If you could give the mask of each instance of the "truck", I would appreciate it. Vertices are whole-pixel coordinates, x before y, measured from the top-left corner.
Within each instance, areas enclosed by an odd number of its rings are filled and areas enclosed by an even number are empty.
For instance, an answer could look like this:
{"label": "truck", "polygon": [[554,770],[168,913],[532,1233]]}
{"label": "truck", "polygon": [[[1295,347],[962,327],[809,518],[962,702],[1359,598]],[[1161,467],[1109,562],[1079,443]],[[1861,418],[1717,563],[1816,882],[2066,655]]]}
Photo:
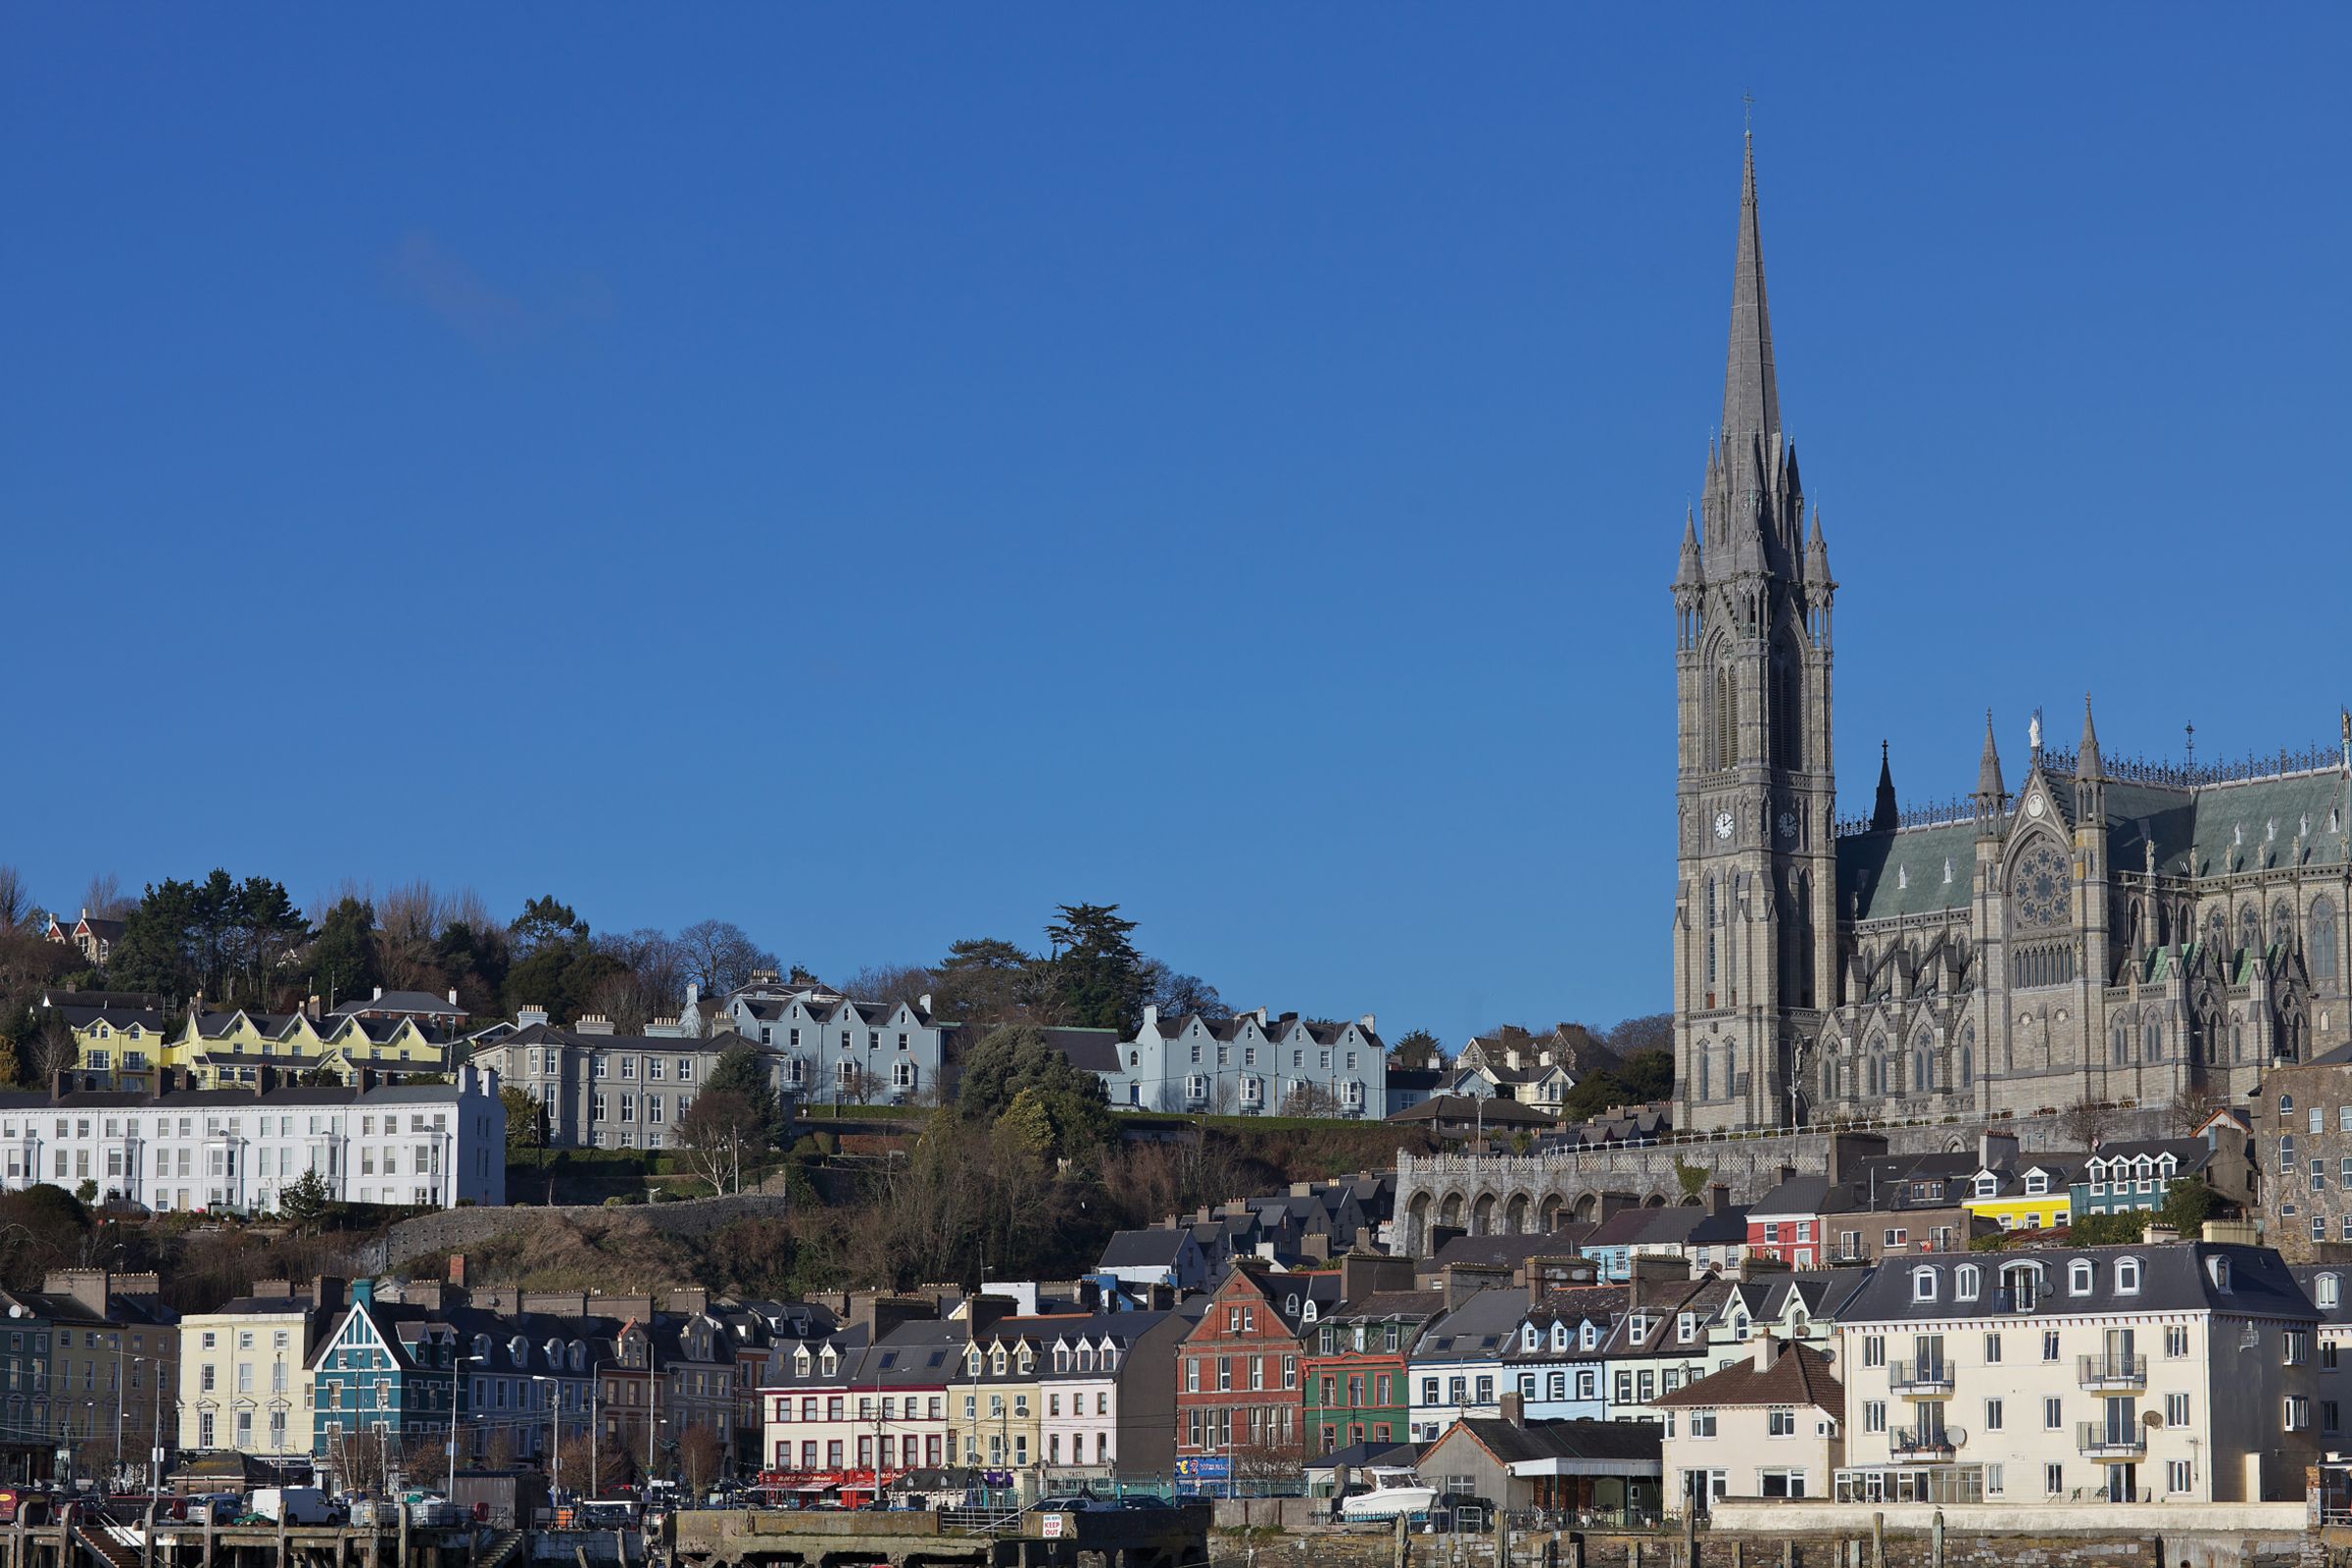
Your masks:
{"label": "truck", "polygon": [[248,1500],[252,1512],[273,1523],[294,1526],[330,1524],[335,1522],[335,1508],[322,1491],[314,1487],[259,1488],[251,1494]]}

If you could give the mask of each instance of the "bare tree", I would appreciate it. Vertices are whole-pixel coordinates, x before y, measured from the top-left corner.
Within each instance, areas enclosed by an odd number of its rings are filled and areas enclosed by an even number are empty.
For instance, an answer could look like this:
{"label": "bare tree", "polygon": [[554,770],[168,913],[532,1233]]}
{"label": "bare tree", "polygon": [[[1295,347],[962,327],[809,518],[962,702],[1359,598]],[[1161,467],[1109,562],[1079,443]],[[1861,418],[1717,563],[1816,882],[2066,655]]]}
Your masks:
{"label": "bare tree", "polygon": [[1337,1093],[1328,1086],[1300,1080],[1283,1102],[1282,1114],[1295,1117],[1338,1117],[1341,1108]]}
{"label": "bare tree", "polygon": [[2209,1093],[2184,1084],[2174,1093],[2165,1109],[2166,1122],[2173,1132],[2183,1137],[2193,1133],[2223,1102]]}
{"label": "bare tree", "polygon": [[691,1494],[698,1498],[721,1477],[728,1458],[726,1447],[710,1424],[695,1421],[684,1429],[678,1440],[677,1459],[682,1481]]}
{"label": "bare tree", "polygon": [[933,976],[927,968],[909,964],[884,964],[865,967],[849,975],[839,988],[845,996],[863,1002],[897,1003],[903,1001],[913,1004],[934,991]]}
{"label": "bare tree", "polygon": [[0,863],[0,929],[12,930],[24,922],[33,911],[28,888],[20,869],[12,863]]}
{"label": "bare tree", "polygon": [[2109,1104],[2085,1098],[2060,1111],[2057,1118],[2058,1129],[2077,1147],[2086,1151],[2096,1148],[2106,1137],[2115,1124],[2116,1108]]}
{"label": "bare tree", "polygon": [[677,1139],[687,1154],[689,1169],[721,1196],[743,1190],[745,1155],[757,1153],[763,1146],[760,1112],[748,1096],[726,1088],[700,1093],[676,1124]]}
{"label": "bare tree", "polygon": [[22,1065],[32,1087],[45,1090],[55,1083],[57,1073],[76,1065],[78,1058],[78,1046],[67,1021],[61,1014],[50,1011],[24,1040]]}
{"label": "bare tree", "polygon": [[586,999],[589,1011],[610,1019],[616,1034],[624,1036],[641,1036],[658,1012],[659,1001],[643,977],[632,971],[622,971],[608,975],[596,982]]}
{"label": "bare tree", "polygon": [[92,876],[83,896],[81,908],[90,917],[121,918],[134,906],[136,900],[125,894],[118,875],[111,871]]}
{"label": "bare tree", "polygon": [[777,969],[776,956],[760,949],[740,927],[729,921],[704,920],[679,931],[677,941],[682,951],[685,976],[698,984],[704,996],[723,996],[748,982],[754,969]]}

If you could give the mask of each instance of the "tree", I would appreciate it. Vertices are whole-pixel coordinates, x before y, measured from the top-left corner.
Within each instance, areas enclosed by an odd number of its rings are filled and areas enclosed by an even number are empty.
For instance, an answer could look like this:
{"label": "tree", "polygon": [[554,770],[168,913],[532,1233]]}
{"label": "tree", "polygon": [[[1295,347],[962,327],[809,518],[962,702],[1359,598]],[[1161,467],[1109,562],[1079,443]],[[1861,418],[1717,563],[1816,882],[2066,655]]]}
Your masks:
{"label": "tree", "polygon": [[931,972],[922,966],[904,964],[872,965],[849,975],[839,988],[844,995],[864,1002],[919,1004],[922,998],[935,992]]}
{"label": "tree", "polygon": [[2191,1175],[2175,1181],[2169,1189],[2164,1202],[2156,1212],[2158,1222],[2172,1226],[2182,1239],[2197,1237],[2217,1206],[2215,1195],[2202,1176]]}
{"label": "tree", "polygon": [[506,1111],[506,1148],[509,1157],[544,1150],[547,1140],[547,1126],[544,1107],[539,1100],[527,1091],[512,1085],[502,1085],[498,1096]]}
{"label": "tree", "polygon": [[768,1065],[756,1047],[742,1042],[721,1053],[706,1080],[698,1100],[714,1092],[733,1092],[742,1096],[754,1112],[756,1130],[763,1148],[782,1145],[789,1130],[790,1118],[768,1077]]}
{"label": "tree", "polygon": [[333,1204],[331,1190],[322,1174],[314,1168],[278,1190],[277,1210],[283,1218],[300,1227],[314,1226],[323,1219]]}
{"label": "tree", "polygon": [[111,872],[93,874],[81,899],[81,911],[91,917],[117,919],[123,918],[134,906],[134,902],[123,892],[120,878]]}
{"label": "tree", "polygon": [[0,929],[12,930],[25,923],[33,907],[28,887],[21,870],[12,863],[0,863]]}
{"label": "tree", "polygon": [[19,1087],[23,1084],[22,1070],[17,1045],[13,1040],[0,1039],[0,1087]]}
{"label": "tree", "polygon": [[1051,986],[1070,1024],[1081,1027],[1114,1028],[1129,1036],[1139,1027],[1146,987],[1143,961],[1130,937],[1138,922],[1118,917],[1116,906],[1079,905],[1059,905],[1060,918],[1046,929],[1054,954],[1051,961]]}
{"label": "tree", "polygon": [[503,993],[508,1012],[532,1004],[546,1008],[553,1018],[569,1021],[591,1010],[590,1000],[602,980],[625,970],[621,960],[599,949],[591,939],[588,924],[551,895],[530,899],[508,932],[514,958],[505,975]]}
{"label": "tree", "polygon": [[583,942],[589,937],[589,926],[570,906],[560,902],[552,894],[528,899],[521,913],[509,927],[510,944],[517,958],[527,958],[548,945]]}
{"label": "tree", "polygon": [[1100,1077],[1072,1065],[1064,1053],[1049,1045],[1042,1030],[1030,1024],[996,1028],[967,1054],[956,1104],[957,1112],[966,1122],[995,1123],[1024,1089],[1034,1088],[1107,1101]]}
{"label": "tree", "polygon": [[976,1029],[1016,1021],[1047,1021],[1036,1016],[1042,987],[1038,960],[1012,943],[997,939],[967,939],[953,943],[945,959],[933,968],[935,1013]]}
{"label": "tree", "polygon": [[344,997],[367,997],[383,981],[377,951],[375,911],[372,905],[358,897],[346,896],[324,912],[309,955],[313,985],[329,1009]]}
{"label": "tree", "polygon": [[2086,1151],[2094,1149],[2102,1142],[2114,1124],[2116,1107],[2084,1097],[2059,1112],[2056,1125],[2074,1146]]}
{"label": "tree", "polygon": [[1444,1060],[1443,1047],[1437,1036],[1425,1029],[1416,1028],[1400,1036],[1391,1044],[1389,1059],[1392,1066],[1418,1070],[1440,1067]]}
{"label": "tree", "polygon": [[22,1044],[23,1070],[29,1074],[29,1087],[45,1091],[57,1082],[57,1074],[78,1065],[78,1048],[70,1025],[62,1014],[51,1011],[44,1014],[37,1025]]}
{"label": "tree", "polygon": [[705,1086],[674,1125],[678,1141],[687,1153],[690,1170],[721,1196],[743,1190],[747,1156],[756,1163],[757,1156],[773,1143],[761,1125],[760,1109],[740,1088]]}
{"label": "tree", "polygon": [[1673,1013],[1660,1012],[1628,1018],[1611,1027],[1601,1038],[1608,1050],[1621,1058],[1628,1058],[1640,1053],[1661,1051],[1670,1054],[1673,1047]]}
{"label": "tree", "polygon": [[123,933],[114,948],[107,970],[114,988],[158,992],[171,997],[201,996],[237,1004],[266,1004],[283,958],[311,938],[310,927],[279,883],[254,875],[237,884],[224,869],[217,868],[201,883],[170,879],[149,886],[136,907],[123,916]]}
{"label": "tree", "polygon": [[2176,1090],[2166,1105],[2166,1122],[2177,1136],[2192,1135],[2222,1102],[2213,1096],[2184,1083]]}
{"label": "tree", "polygon": [[1178,973],[1160,959],[1144,959],[1140,970],[1145,1002],[1157,1008],[1157,1016],[1164,1022],[1198,1015],[1210,1022],[1222,1022],[1234,1016],[1231,1007],[1223,1001],[1216,988],[1196,976]]}
{"label": "tree", "polygon": [[685,976],[696,983],[704,996],[722,997],[748,983],[754,970],[773,970],[780,967],[774,955],[759,948],[740,926],[728,921],[705,920],[680,930],[677,939],[681,952]]}
{"label": "tree", "polygon": [[728,1458],[726,1446],[709,1424],[697,1422],[687,1426],[678,1439],[677,1457],[681,1479],[693,1497],[700,1498],[723,1474]]}
{"label": "tree", "polygon": [[1334,1117],[1340,1115],[1340,1107],[1336,1093],[1330,1086],[1303,1079],[1298,1082],[1282,1102],[1279,1114],[1291,1117]]}
{"label": "tree", "polygon": [[2125,1245],[2141,1241],[2146,1224],[2152,1216],[2147,1210],[2132,1209],[2086,1214],[2072,1222],[2069,1228],[2070,1245],[2088,1247]]}

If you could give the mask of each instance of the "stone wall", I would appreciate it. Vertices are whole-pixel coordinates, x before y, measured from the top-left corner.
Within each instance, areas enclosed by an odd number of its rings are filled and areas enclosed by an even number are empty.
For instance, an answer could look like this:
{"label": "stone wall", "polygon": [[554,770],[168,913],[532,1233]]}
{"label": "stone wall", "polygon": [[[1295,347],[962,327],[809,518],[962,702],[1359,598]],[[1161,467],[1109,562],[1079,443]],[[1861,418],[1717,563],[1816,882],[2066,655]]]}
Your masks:
{"label": "stone wall", "polygon": [[1843,1532],[1786,1534],[1766,1540],[1700,1532],[1693,1546],[1679,1535],[1512,1531],[1499,1565],[1496,1534],[1409,1535],[1400,1553],[1392,1534],[1307,1532],[1274,1537],[1212,1536],[1210,1557],[1217,1568],[1298,1563],[1313,1568],[2052,1568],[2077,1564],[2100,1568],[2171,1568],[2175,1557],[2198,1568],[2268,1568],[2274,1553],[2292,1549],[2246,1540],[2222,1552],[2175,1550],[2172,1537],[2119,1533],[2075,1536],[1988,1535],[1946,1530],[1939,1552],[1933,1533],[1888,1531],[1876,1540],[1867,1526]]}
{"label": "stone wall", "polygon": [[746,1217],[780,1216],[789,1210],[789,1200],[779,1195],[745,1194],[638,1206],[566,1205],[453,1208],[400,1222],[363,1252],[359,1266],[377,1274],[416,1256],[455,1252],[518,1228],[558,1218],[577,1223],[611,1220],[623,1215],[643,1216],[661,1229],[690,1235],[704,1235]]}
{"label": "stone wall", "polygon": [[[1448,1153],[1423,1156],[1398,1152],[1396,1212],[1405,1250],[1418,1255],[1429,1225],[1453,1225],[1478,1234],[1518,1234],[1550,1229],[1563,1220],[1596,1217],[1607,1194],[1634,1204],[1662,1205],[1683,1201],[1678,1161],[1705,1168],[1707,1181],[1728,1184],[1734,1203],[1752,1202],[1777,1184],[1785,1167],[1809,1176],[1827,1173],[1831,1136],[1827,1131],[1801,1130],[1705,1137],[1658,1145],[1567,1151],[1537,1155]],[[1868,1129],[1894,1153],[1922,1153],[1973,1149],[1983,1122],[1886,1124]],[[2070,1148],[2056,1116],[2024,1116],[1992,1123],[1996,1131],[2016,1136],[2025,1151]],[[2115,1112],[2107,1137],[2125,1139],[2167,1136],[2163,1111],[2142,1109]]]}

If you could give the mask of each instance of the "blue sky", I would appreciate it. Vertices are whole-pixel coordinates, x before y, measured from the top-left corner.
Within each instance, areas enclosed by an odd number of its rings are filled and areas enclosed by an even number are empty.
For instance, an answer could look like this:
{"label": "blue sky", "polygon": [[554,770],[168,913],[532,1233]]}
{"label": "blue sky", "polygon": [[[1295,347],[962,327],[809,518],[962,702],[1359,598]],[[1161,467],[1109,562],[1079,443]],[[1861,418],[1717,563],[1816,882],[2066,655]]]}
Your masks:
{"label": "blue sky", "polygon": [[306,901],[345,878],[474,885],[501,910],[552,890],[603,927],[730,918],[820,972],[936,956],[958,936],[1035,940],[1057,900],[1120,903],[1149,950],[1254,1004],[1466,1032],[1502,1019],[1605,1021],[1667,1006],[1672,750],[1669,575],[1720,396],[1743,93],[1752,93],[1782,396],[1839,577],[1838,759],[1849,808],[1865,805],[1884,736],[1907,798],[1966,790],[1987,705],[2014,759],[2036,702],[2066,739],[2088,686],[2109,752],[2240,751],[2330,737],[2344,698],[2347,165],[2343,9],[2026,8],[143,8],[19,5],[0,52],[0,474],[17,675],[1,847],[46,899],[71,904],[90,875],[275,874]]}

